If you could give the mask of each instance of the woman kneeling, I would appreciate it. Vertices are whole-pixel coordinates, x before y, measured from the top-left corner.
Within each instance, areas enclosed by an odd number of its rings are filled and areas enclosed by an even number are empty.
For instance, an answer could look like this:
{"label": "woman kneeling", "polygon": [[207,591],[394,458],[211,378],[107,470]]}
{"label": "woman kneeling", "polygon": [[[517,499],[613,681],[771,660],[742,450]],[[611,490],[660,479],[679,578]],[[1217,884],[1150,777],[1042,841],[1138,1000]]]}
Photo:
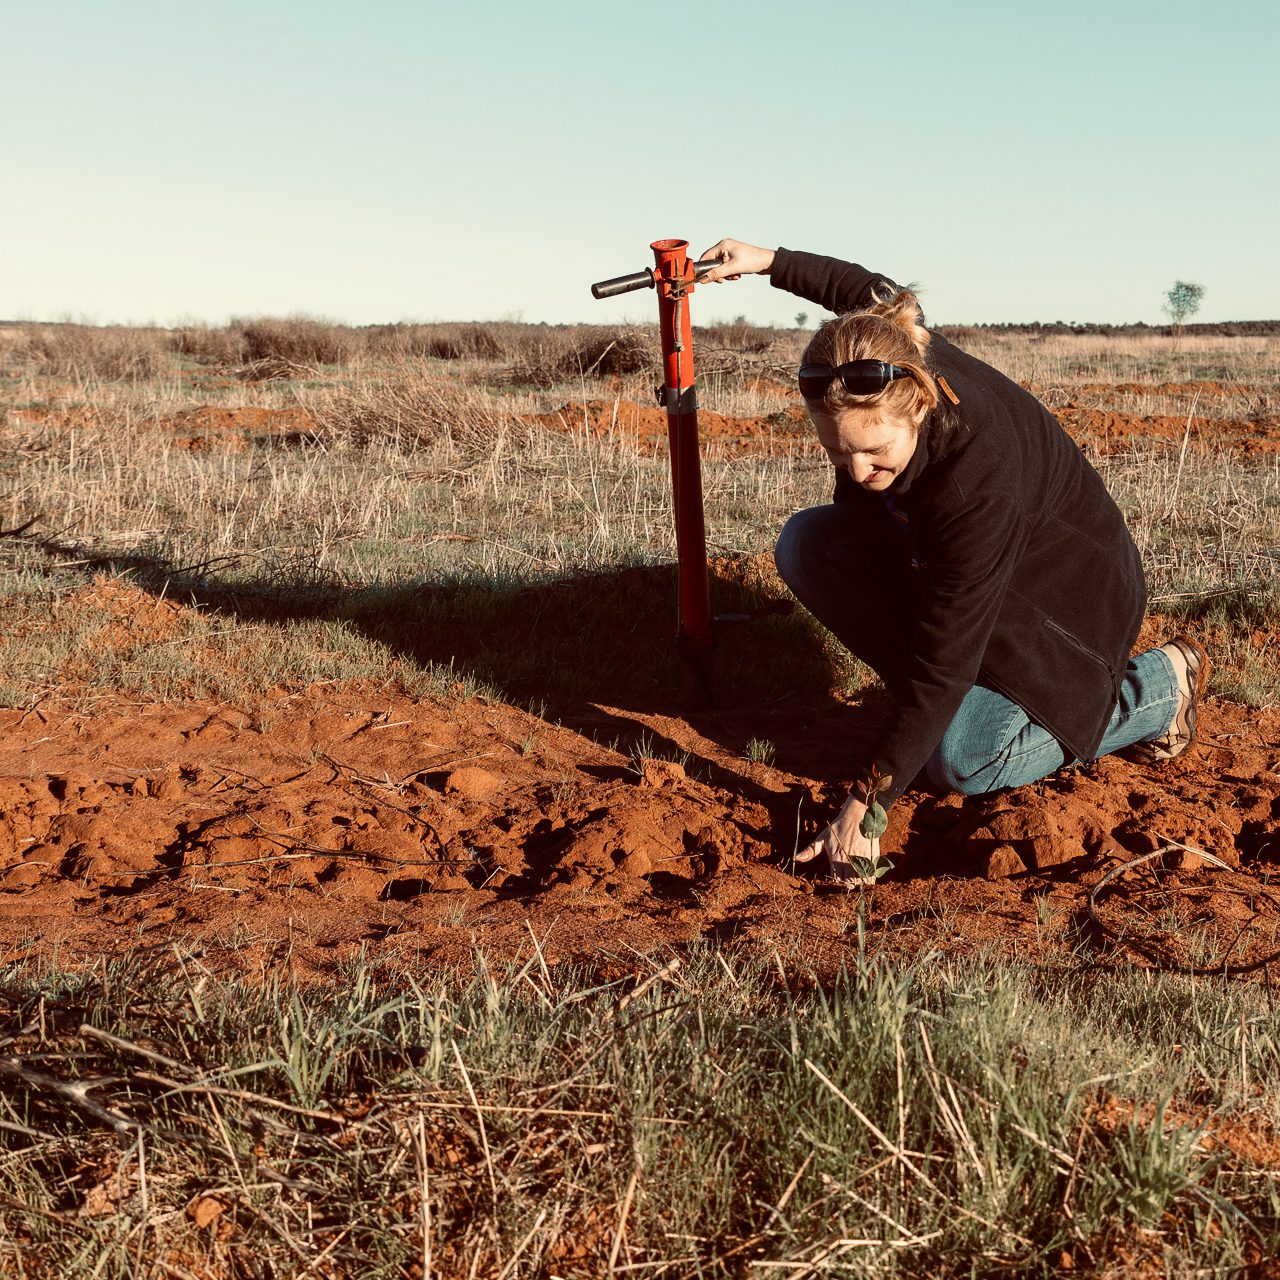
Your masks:
{"label": "woman kneeling", "polygon": [[846,879],[872,848],[860,832],[868,787],[888,777],[880,803],[890,803],[923,770],[937,787],[974,795],[1033,782],[1064,765],[1127,749],[1129,757],[1149,763],[1175,758],[1194,741],[1196,706],[1209,672],[1204,652],[1183,637],[1129,659],[1145,610],[1146,592],[1139,552],[1103,481],[1054,417],[1021,386],[924,327],[916,297],[885,277],[837,259],[723,240],[702,256],[720,260],[709,281],[766,273],[777,286],[837,313],[808,343],[798,381],[816,432],[836,471],[833,503],[798,512],[784,526],[775,551],[779,571],[797,598],[857,656],[875,670],[893,697],[893,709],[876,744],[855,769],[855,791],[831,824],[797,856],[801,862],[824,856],[836,877]]}

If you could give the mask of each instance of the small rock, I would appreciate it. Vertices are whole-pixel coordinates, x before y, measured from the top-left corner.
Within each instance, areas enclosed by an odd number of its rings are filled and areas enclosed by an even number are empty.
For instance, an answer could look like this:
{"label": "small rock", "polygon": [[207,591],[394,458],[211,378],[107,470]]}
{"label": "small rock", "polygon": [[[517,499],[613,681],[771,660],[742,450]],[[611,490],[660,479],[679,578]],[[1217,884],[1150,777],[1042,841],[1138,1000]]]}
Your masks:
{"label": "small rock", "polygon": [[473,766],[466,766],[453,771],[447,777],[445,783],[445,791],[470,800],[483,800],[488,798],[501,788],[502,783],[496,776],[484,769]]}
{"label": "small rock", "polygon": [[152,797],[163,801],[171,802],[182,799],[185,793],[180,772],[177,767],[170,767],[161,777],[152,779],[149,790]]}
{"label": "small rock", "polygon": [[990,816],[986,824],[993,837],[1009,843],[1056,836],[1058,831],[1050,816],[1043,809],[1028,805],[1006,809]]}
{"label": "small rock", "polygon": [[999,880],[1023,873],[1028,869],[1016,849],[1009,845],[1001,845],[990,852],[985,859],[984,875],[987,880]]}
{"label": "small rock", "polygon": [[14,890],[31,887],[39,883],[44,877],[42,868],[34,865],[18,864],[0,872],[5,890]]}
{"label": "small rock", "polygon": [[1028,842],[1027,851],[1032,865],[1038,870],[1045,870],[1066,864],[1084,855],[1084,847],[1078,843],[1058,837],[1040,836]]}
{"label": "small rock", "polygon": [[207,1228],[228,1208],[227,1202],[220,1197],[213,1195],[198,1195],[187,1205],[186,1214],[200,1230]]}
{"label": "small rock", "polygon": [[637,850],[630,853],[618,863],[618,871],[625,876],[638,878],[648,875],[652,870],[652,861],[647,853]]}
{"label": "small rock", "polygon": [[687,774],[683,766],[677,762],[650,758],[643,761],[641,767],[641,780],[642,784],[656,789],[686,778]]}

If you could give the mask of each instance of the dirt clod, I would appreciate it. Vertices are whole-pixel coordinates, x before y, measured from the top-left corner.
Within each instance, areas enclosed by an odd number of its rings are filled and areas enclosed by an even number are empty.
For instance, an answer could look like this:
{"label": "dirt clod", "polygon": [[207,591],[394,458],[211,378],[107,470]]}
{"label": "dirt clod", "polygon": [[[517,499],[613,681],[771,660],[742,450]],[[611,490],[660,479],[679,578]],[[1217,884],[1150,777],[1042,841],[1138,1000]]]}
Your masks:
{"label": "dirt clod", "polygon": [[[564,728],[499,703],[414,701],[354,686],[317,686],[307,693],[265,697],[252,704],[98,702],[90,713],[48,705],[40,714],[0,711],[0,935],[8,954],[90,960],[121,945],[205,947],[209,964],[254,971],[281,961],[302,973],[326,972],[361,950],[391,960],[467,963],[477,945],[496,955],[519,953],[533,929],[567,959],[682,944],[701,938],[756,940],[793,950],[820,971],[847,962],[861,911],[866,945],[894,950],[1016,948],[1020,955],[1078,947],[1081,935],[1043,928],[1044,903],[1055,920],[1079,919],[1090,888],[1119,864],[1174,840],[1217,856],[1231,869],[1208,866],[1194,854],[1159,860],[1113,878],[1097,901],[1101,920],[1174,954],[1193,938],[1202,958],[1230,945],[1234,963],[1264,954],[1280,914],[1267,883],[1280,859],[1280,777],[1272,770],[1280,711],[1250,711],[1210,698],[1201,714],[1205,746],[1172,767],[1146,768],[1113,757],[1004,795],[964,800],[913,786],[892,808],[884,847],[895,870],[863,895],[830,891],[818,876],[792,874],[793,851],[838,809],[849,787],[839,765],[878,726],[882,703],[835,705],[815,719],[791,707],[724,709],[689,718],[599,706]],[[680,759],[642,758],[638,767],[615,746],[621,727],[634,739],[665,743]],[[777,749],[767,779],[741,755],[746,741],[765,734]],[[1230,743],[1231,771],[1215,769],[1220,743]],[[538,753],[520,749],[536,731]]]}

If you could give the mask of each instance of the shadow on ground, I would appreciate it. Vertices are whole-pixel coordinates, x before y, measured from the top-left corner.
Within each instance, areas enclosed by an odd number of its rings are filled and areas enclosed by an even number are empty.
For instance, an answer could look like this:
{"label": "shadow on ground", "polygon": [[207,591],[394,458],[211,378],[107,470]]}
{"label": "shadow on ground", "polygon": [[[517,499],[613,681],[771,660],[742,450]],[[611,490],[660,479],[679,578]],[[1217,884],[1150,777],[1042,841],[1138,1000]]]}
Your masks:
{"label": "shadow on ground", "polygon": [[[835,646],[816,623],[790,602],[771,568],[744,558],[718,558],[711,564],[711,608],[717,616],[715,647],[693,681],[677,650],[677,567],[634,566],[537,581],[476,577],[392,587],[340,588],[324,583],[220,582],[207,565],[184,566],[147,551],[86,556],[81,549],[24,533],[23,540],[89,580],[100,574],[123,575],[146,592],[240,622],[286,625],[299,621],[338,622],[422,668],[451,671],[461,683],[490,690],[502,700],[616,747],[674,759],[690,757],[690,748],[665,736],[654,718],[675,719],[737,756],[754,740],[770,749],[778,770],[831,780],[847,776],[849,761],[880,724],[886,703],[878,689],[868,690],[854,706],[831,695],[844,678]],[[688,762],[705,780],[740,787],[744,781],[705,755]],[[833,755],[832,740],[845,745]]]}

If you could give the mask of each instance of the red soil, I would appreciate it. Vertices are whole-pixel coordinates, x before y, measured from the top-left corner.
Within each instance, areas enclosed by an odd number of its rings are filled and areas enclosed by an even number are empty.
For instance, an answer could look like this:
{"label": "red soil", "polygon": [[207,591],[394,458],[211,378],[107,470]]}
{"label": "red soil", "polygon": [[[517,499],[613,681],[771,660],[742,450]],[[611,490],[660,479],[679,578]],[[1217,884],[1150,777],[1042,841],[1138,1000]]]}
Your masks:
{"label": "red soil", "polygon": [[1189,430],[1187,416],[1136,415],[1105,409],[1079,406],[1073,403],[1055,411],[1057,417],[1075,440],[1109,452],[1130,447],[1138,441],[1158,441],[1180,446],[1184,438],[1198,449],[1218,449],[1249,456],[1268,455],[1280,452],[1280,416],[1247,420],[1212,421],[1193,417]]}
{"label": "red soil", "polygon": [[[913,789],[893,807],[886,847],[897,869],[863,895],[789,873],[794,846],[844,798],[841,764],[877,725],[878,701],[729,709],[683,716],[585,703],[559,727],[501,703],[416,701],[377,688],[327,685],[238,705],[192,702],[144,705],[106,697],[87,710],[52,704],[0,713],[0,955],[6,961],[52,955],[74,964],[128,949],[201,948],[212,967],[254,972],[284,964],[302,974],[325,973],[361,950],[390,963],[467,963],[475,947],[510,957],[538,940],[548,958],[596,960],[705,938],[759,940],[825,973],[853,955],[860,913],[870,949],[905,955],[993,946],[1005,953],[1052,961],[1089,941],[1106,957],[1124,955],[1087,920],[1088,892],[1110,868],[1172,840],[1213,853],[1231,867],[1223,871],[1180,849],[1117,877],[1097,902],[1103,923],[1126,931],[1155,958],[1186,959],[1189,933],[1205,933],[1200,960],[1250,961],[1280,947],[1280,903],[1265,883],[1280,861],[1280,711],[1254,712],[1211,698],[1203,711],[1203,742],[1189,758],[1153,770],[1112,758],[1007,794],[966,801]],[[637,767],[604,741],[632,742],[643,734],[684,765],[652,757]],[[165,636],[176,621],[142,594],[136,623]],[[103,597],[103,645],[122,627],[118,584]],[[741,752],[750,736],[776,744],[776,767],[746,763]]]}
{"label": "red soil", "polygon": [[[851,893],[791,874],[790,853],[844,799],[844,763],[876,728],[877,704],[787,703],[685,716],[585,702],[558,712],[563,728],[502,704],[417,702],[376,688],[325,686],[236,706],[195,702],[149,705],[102,697],[87,711],[65,703],[0,713],[0,953],[6,960],[53,953],[76,963],[130,947],[201,946],[213,965],[251,970],[282,964],[321,973],[360,950],[393,961],[465,962],[475,947],[512,956],[537,936],[549,958],[594,957],[712,938],[760,939],[824,971],[851,956],[860,913],[870,948],[905,954],[990,947],[1047,960],[1092,942],[1105,955],[1185,961],[1193,932],[1199,960],[1250,961],[1280,948],[1280,902],[1266,885],[1280,863],[1280,710],[1253,711],[1211,698],[1202,714],[1203,742],[1189,758],[1154,770],[1111,758],[1015,792],[968,801],[911,790],[894,806],[885,846],[897,868],[872,891]],[[182,636],[181,607],[106,583],[90,601],[102,614],[95,650]],[[299,410],[197,409],[165,424],[186,447],[215,447],[252,433],[305,434],[311,424]],[[666,414],[631,402],[595,401],[537,419],[547,430],[634,433],[646,447],[662,447]],[[739,420],[700,413],[703,437],[730,450],[791,449],[808,431],[795,404],[770,419]],[[1147,437],[1181,442],[1186,419],[1138,417],[1071,405],[1059,413],[1070,430],[1112,443]],[[1171,841],[1211,852],[1230,866],[1223,871],[1180,849],[1117,877],[1097,902],[1100,920],[1138,942],[1141,954],[1118,948],[1088,917],[1089,891],[1112,867]],[[1195,440],[1248,452],[1280,449],[1280,423],[1195,421]],[[686,765],[652,759],[637,772],[607,741],[633,742],[644,732]],[[741,752],[753,736],[776,744],[776,768],[745,763]],[[71,690],[79,676],[73,654],[58,678]],[[1234,389],[1205,383],[1201,394],[1233,395]]]}
{"label": "red soil", "polygon": [[304,410],[297,408],[276,409],[252,407],[223,408],[208,406],[201,406],[182,412],[167,420],[166,427],[175,434],[178,447],[200,450],[220,447],[240,452],[253,441],[273,437],[288,442],[306,438],[317,430],[317,425]]}

